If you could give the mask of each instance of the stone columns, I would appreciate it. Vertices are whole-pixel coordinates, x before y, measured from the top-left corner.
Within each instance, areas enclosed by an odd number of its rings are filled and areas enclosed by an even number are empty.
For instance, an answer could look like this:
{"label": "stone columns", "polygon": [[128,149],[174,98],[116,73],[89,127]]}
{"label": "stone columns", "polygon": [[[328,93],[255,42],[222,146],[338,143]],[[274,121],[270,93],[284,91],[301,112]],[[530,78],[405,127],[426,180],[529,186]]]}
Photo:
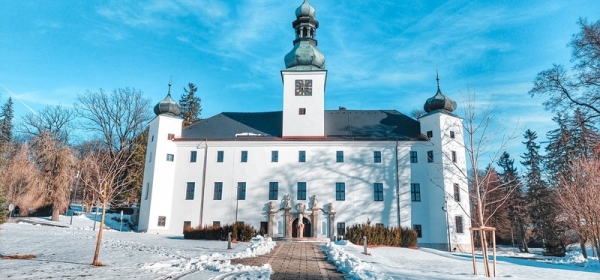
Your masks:
{"label": "stone columns", "polygon": [[284,225],[285,237],[287,237],[291,238],[292,236],[292,225],[293,221],[290,213],[291,207],[287,207],[283,210],[285,210],[284,219]]}
{"label": "stone columns", "polygon": [[312,237],[315,238],[317,237],[318,231],[318,217],[319,209],[321,209],[317,207],[313,207],[312,216],[312,225],[313,223],[312,230]]}
{"label": "stone columns", "polygon": [[336,228],[335,221],[335,216],[336,212],[330,211],[329,214],[329,236],[330,240],[335,241],[334,238],[336,234],[335,233]]}
{"label": "stone columns", "polygon": [[273,237],[275,222],[274,224],[275,218],[275,214],[278,212],[274,211],[269,211],[268,214],[269,214],[269,218],[268,235],[269,237]]}

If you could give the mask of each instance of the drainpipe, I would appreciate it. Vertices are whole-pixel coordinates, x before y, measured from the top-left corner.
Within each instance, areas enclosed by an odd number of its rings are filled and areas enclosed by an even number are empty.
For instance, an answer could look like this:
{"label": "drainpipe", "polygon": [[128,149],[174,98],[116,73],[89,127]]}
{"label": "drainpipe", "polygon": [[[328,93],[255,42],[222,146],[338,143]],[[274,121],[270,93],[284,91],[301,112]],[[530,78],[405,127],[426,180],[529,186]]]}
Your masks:
{"label": "drainpipe", "polygon": [[206,175],[207,167],[207,161],[208,147],[207,140],[205,140],[205,145],[204,149],[205,149],[203,168],[202,188],[201,204],[200,215],[200,222],[199,224],[201,228],[203,225],[203,216],[204,210],[203,212],[204,207],[205,195]]}

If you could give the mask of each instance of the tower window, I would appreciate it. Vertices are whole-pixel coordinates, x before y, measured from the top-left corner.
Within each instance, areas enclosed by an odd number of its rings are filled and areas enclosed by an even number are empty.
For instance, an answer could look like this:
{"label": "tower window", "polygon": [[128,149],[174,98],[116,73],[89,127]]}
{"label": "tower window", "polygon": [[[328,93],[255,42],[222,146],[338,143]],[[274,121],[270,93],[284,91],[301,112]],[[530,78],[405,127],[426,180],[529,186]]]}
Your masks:
{"label": "tower window", "polygon": [[190,162],[196,162],[197,158],[197,151],[191,151],[190,158]]}
{"label": "tower window", "polygon": [[456,202],[460,202],[460,191],[459,184],[455,183],[454,186],[454,198]]}
{"label": "tower window", "polygon": [[248,158],[248,151],[241,151],[241,162],[247,162]]}
{"label": "tower window", "polygon": [[457,233],[464,233],[463,224],[463,220],[462,216],[455,216],[456,232]]}
{"label": "tower window", "polygon": [[272,151],[271,162],[278,162],[278,151]]}
{"label": "tower window", "polygon": [[304,151],[299,151],[299,162],[306,162],[306,152]]}
{"label": "tower window", "polygon": [[217,162],[223,162],[224,160],[224,151],[218,151],[217,154]]}
{"label": "tower window", "polygon": [[299,115],[305,115],[306,113],[306,108],[299,108]]}
{"label": "tower window", "polygon": [[434,158],[433,151],[428,151],[427,154],[427,161],[430,163],[434,162]]}
{"label": "tower window", "polygon": [[427,131],[427,136],[428,138],[432,138],[433,136],[433,132],[431,131]]}
{"label": "tower window", "polygon": [[455,136],[455,132],[454,131],[450,131],[450,138],[453,138],[454,140]]}
{"label": "tower window", "polygon": [[456,151],[453,151],[451,152],[452,162],[456,163],[457,161],[457,156]]}
{"label": "tower window", "polygon": [[170,162],[173,162],[174,160],[174,155],[172,154],[167,154],[166,160]]}
{"label": "tower window", "polygon": [[417,151],[410,151],[410,162],[413,163],[418,163],[418,156]]}

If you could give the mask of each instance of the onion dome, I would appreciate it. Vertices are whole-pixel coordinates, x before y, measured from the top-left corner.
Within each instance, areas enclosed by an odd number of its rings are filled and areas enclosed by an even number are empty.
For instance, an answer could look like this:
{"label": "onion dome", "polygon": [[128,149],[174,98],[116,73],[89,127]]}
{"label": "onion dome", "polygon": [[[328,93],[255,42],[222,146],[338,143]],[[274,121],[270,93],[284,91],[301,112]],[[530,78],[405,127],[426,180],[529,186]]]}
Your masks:
{"label": "onion dome", "polygon": [[441,92],[439,84],[439,76],[436,77],[437,83],[437,93],[432,97],[427,100],[424,105],[424,110],[427,112],[438,110],[444,110],[448,112],[453,112],[457,107],[457,103],[453,100],[451,98],[447,97]]}
{"label": "onion dome", "polygon": [[160,101],[154,108],[154,112],[157,116],[160,115],[165,114],[177,116],[181,113],[181,108],[178,103],[174,101],[171,97],[170,92],[171,82],[169,82],[169,90],[167,95],[164,100]]}
{"label": "onion dome", "polygon": [[284,60],[286,69],[293,70],[323,70],[325,65],[325,56],[317,49],[316,30],[319,26],[318,22],[315,18],[315,10],[308,2],[308,0],[304,0],[303,4],[297,8],[295,13],[297,18],[292,24],[295,31],[296,38],[293,42],[294,46],[292,50],[285,56]]}

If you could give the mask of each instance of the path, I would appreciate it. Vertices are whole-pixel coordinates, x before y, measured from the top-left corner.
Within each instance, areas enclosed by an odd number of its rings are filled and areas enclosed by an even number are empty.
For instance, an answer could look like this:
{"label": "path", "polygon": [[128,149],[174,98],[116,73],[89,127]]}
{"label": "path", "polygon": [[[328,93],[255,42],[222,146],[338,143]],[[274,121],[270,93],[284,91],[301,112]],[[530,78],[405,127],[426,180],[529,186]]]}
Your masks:
{"label": "path", "polygon": [[240,264],[252,266],[261,266],[269,262],[274,272],[271,276],[271,279],[344,279],[344,274],[338,272],[336,267],[332,264],[328,262],[326,256],[317,243],[305,242],[278,242],[275,248],[271,253],[252,258],[230,260],[232,264]]}

